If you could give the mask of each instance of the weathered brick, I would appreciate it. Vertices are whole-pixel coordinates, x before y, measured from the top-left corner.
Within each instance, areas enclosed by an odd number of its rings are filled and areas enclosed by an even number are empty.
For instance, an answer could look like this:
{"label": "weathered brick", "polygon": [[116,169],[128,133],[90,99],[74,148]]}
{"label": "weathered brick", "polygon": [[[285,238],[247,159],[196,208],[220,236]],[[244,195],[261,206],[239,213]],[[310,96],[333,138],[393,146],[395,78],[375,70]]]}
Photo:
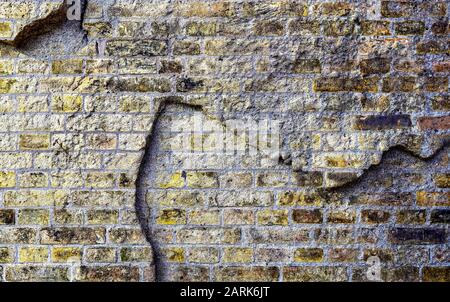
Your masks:
{"label": "weathered brick", "polygon": [[347,281],[348,277],[347,271],[345,267],[329,267],[325,266],[309,267],[305,267],[283,267],[283,280],[287,282],[296,282],[300,281],[305,282],[315,282],[319,281],[338,282]]}
{"label": "weathered brick", "polygon": [[222,282],[260,282],[269,282],[278,281],[280,273],[278,267],[259,267],[255,266],[253,267],[220,267],[216,269],[214,273],[215,277],[215,281]]}
{"label": "weathered brick", "polygon": [[450,117],[448,116],[444,116],[440,117],[422,117],[418,119],[419,128],[423,131],[432,130],[446,130],[450,129]]}
{"label": "weathered brick", "polygon": [[294,255],[294,261],[297,262],[322,262],[323,260],[324,254],[322,249],[318,248],[300,248],[295,250]]}
{"label": "weathered brick", "polygon": [[446,266],[448,267],[424,267],[423,270],[423,281],[428,282],[450,282],[450,267]]}
{"label": "weathered brick", "polygon": [[371,223],[375,224],[380,223],[387,223],[390,217],[390,213],[388,212],[377,210],[364,210],[362,211],[361,212],[361,219],[363,223]]}
{"label": "weathered brick", "polygon": [[444,229],[420,228],[422,229],[406,228],[394,228],[389,231],[389,239],[392,243],[399,244],[437,244],[446,242],[446,230]]}
{"label": "weathered brick", "polygon": [[390,26],[390,22],[388,21],[366,20],[362,20],[364,21],[361,21],[361,31],[363,35],[372,36],[387,36],[391,35]]}
{"label": "weathered brick", "polygon": [[383,130],[398,129],[407,128],[412,126],[411,120],[409,115],[384,115],[382,116],[359,116],[355,118],[354,125],[354,130],[379,130],[377,131]]}
{"label": "weathered brick", "polygon": [[91,266],[81,266],[77,272],[76,280],[80,281],[101,282],[135,282],[139,281],[139,271],[138,267],[126,266]]}
{"label": "weathered brick", "polygon": [[443,209],[445,210],[433,210],[431,213],[431,218],[430,216],[431,223],[443,223],[447,224],[450,223],[450,210]]}
{"label": "weathered brick", "polygon": [[404,22],[399,22],[395,23],[395,31],[397,35],[422,35],[425,31],[425,26],[424,22],[420,21],[402,21]]}
{"label": "weathered brick", "polygon": [[293,221],[296,223],[322,223],[323,219],[323,215],[321,210],[318,209],[314,210],[305,210],[295,209],[297,210],[293,210],[292,217]]}
{"label": "weathered brick", "polygon": [[362,74],[374,74],[385,73],[389,73],[390,69],[391,59],[387,58],[371,58],[373,59],[368,59],[360,61],[360,69]]}

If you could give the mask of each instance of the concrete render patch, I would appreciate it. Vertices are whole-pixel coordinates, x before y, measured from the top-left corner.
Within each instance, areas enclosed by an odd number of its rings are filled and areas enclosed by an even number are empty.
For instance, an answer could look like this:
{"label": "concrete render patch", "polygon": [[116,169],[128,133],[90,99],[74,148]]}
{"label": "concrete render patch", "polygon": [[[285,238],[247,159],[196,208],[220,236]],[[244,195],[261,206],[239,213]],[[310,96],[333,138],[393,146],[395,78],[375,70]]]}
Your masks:
{"label": "concrete render patch", "polygon": [[[5,43],[28,37],[1,49],[3,75],[0,79],[0,109],[8,138],[2,146],[0,173],[1,206],[0,263],[5,263],[5,280],[91,280],[95,281],[206,280],[259,280],[263,281],[364,280],[367,254],[382,258],[384,280],[445,280],[448,228],[448,163],[441,153],[448,138],[448,82],[441,19],[448,14],[445,1],[431,7],[425,2],[376,1],[368,11],[365,2],[242,2],[88,1],[81,29],[76,23],[52,22],[60,10],[60,2],[46,1],[1,1],[0,10],[4,15]],[[177,135],[169,132],[177,126],[188,126],[192,112],[219,126],[232,119],[269,118],[281,121],[281,152],[275,162],[272,154],[260,154],[257,158],[208,154],[207,136],[195,162],[197,167],[186,168],[187,156],[166,148]],[[418,157],[431,159],[409,165],[402,154],[394,156],[406,165],[392,164],[391,179],[377,185],[376,195],[370,187],[358,190],[352,195],[340,195],[341,188],[354,185],[368,168],[380,163],[385,151],[399,146]],[[424,247],[416,252],[431,262],[414,262],[412,253],[405,254],[404,245]],[[67,276],[67,262],[81,263],[75,275]],[[398,17],[412,18],[412,5],[419,12],[414,22],[399,22]],[[32,29],[43,34],[32,38],[23,32]],[[427,16],[431,23],[425,33],[422,19]],[[397,178],[411,179],[410,186],[399,183]],[[154,130],[155,120],[159,120],[163,130]],[[295,265],[312,267],[299,272]],[[19,251],[13,256],[11,245]],[[161,149],[153,150],[155,144],[162,145]]]}

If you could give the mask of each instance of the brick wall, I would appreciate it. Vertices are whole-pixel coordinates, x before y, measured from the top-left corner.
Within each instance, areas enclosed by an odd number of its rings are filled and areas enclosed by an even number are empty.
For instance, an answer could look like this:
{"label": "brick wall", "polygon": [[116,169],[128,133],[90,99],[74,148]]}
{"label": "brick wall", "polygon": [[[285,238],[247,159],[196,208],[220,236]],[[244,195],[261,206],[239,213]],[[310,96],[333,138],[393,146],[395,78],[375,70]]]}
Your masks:
{"label": "brick wall", "polygon": [[[450,281],[449,240],[449,94],[448,3],[444,1],[171,1],[89,0],[81,22],[66,20],[64,1],[0,1],[0,267],[0,280],[117,281],[189,280],[220,281],[367,281],[368,257],[377,256],[381,263],[381,278],[386,281],[417,280]],[[226,129],[230,123],[252,126],[230,137],[243,147],[243,152],[229,152],[229,138],[218,136],[211,129]],[[279,148],[251,150],[253,133],[258,145],[273,146],[279,136]],[[267,137],[262,136],[260,121],[276,122]],[[201,120],[201,133],[192,125]]]}

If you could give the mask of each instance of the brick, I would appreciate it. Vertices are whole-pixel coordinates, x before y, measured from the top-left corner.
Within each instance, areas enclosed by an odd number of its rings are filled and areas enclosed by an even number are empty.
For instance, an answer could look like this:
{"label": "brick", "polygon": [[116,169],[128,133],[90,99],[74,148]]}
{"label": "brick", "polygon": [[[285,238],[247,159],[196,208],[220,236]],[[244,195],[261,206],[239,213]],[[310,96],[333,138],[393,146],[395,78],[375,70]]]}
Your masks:
{"label": "brick", "polygon": [[350,204],[371,205],[382,205],[380,206],[387,205],[391,206],[408,205],[413,205],[413,195],[409,193],[391,193],[375,194],[371,194],[365,193],[367,194],[361,194],[350,197]]}
{"label": "brick", "polygon": [[419,128],[423,131],[432,130],[446,130],[450,129],[450,117],[448,116],[444,116],[440,117],[422,117],[418,119]]}
{"label": "brick", "polygon": [[378,92],[378,78],[365,78],[361,79],[357,78],[343,78],[331,77],[329,78],[320,78],[314,82],[314,90],[317,92],[335,92],[344,91],[367,92]]}
{"label": "brick", "polygon": [[48,225],[50,221],[50,215],[49,210],[43,209],[21,209],[18,213],[18,223],[21,225]]}
{"label": "brick", "polygon": [[177,224],[186,224],[187,219],[186,216],[186,211],[178,209],[165,209],[167,210],[162,210],[160,211],[157,219],[157,223],[160,224],[166,225]]}
{"label": "brick", "polygon": [[402,210],[397,213],[397,217],[396,222],[400,224],[424,224],[426,220],[426,214],[425,210]]}
{"label": "brick", "polygon": [[390,26],[390,22],[388,21],[366,20],[362,20],[364,21],[361,21],[361,31],[363,35],[370,36],[387,36],[391,35]]}
{"label": "brick", "polygon": [[6,280],[12,282],[26,282],[24,281],[33,282],[48,282],[52,281],[65,282],[69,281],[69,268],[65,267],[43,266],[20,265],[22,266],[11,266],[6,269]]}
{"label": "brick", "polygon": [[450,31],[449,22],[447,21],[439,21],[432,24],[431,29],[432,33],[436,35],[445,35],[449,33]]}
{"label": "brick", "polygon": [[334,267],[319,266],[315,267],[283,267],[283,280],[287,282],[296,282],[300,281],[305,282],[323,281],[332,282],[338,282],[347,281],[348,275],[346,268],[342,267]]}
{"label": "brick", "polygon": [[258,224],[263,225],[288,225],[288,211],[286,210],[263,210],[257,212],[257,218]]}
{"label": "brick", "polygon": [[3,264],[8,263],[12,263],[14,260],[14,252],[12,248],[6,247],[0,247],[0,263]]}
{"label": "brick", "polygon": [[394,228],[389,231],[389,239],[392,243],[399,244],[441,244],[446,242],[446,233],[445,229],[440,229],[424,228],[420,229],[408,228]]}
{"label": "brick", "polygon": [[418,55],[419,54],[437,54],[444,53],[448,51],[448,47],[444,42],[435,40],[429,40],[427,41],[419,42],[416,47]]}
{"label": "brick", "polygon": [[324,2],[326,3],[321,3],[315,6],[314,8],[315,12],[319,15],[332,16],[338,16],[342,17],[348,15],[353,11],[354,7],[351,3],[343,2]]}
{"label": "brick", "polygon": [[283,192],[279,194],[278,204],[282,206],[320,206],[324,203],[324,198],[320,194],[314,193],[305,192],[287,191],[288,192]]}
{"label": "brick", "polygon": [[315,210],[303,210],[295,209],[292,214],[292,218],[295,223],[322,223],[323,221],[323,216],[322,211],[317,209]]}
{"label": "brick", "polygon": [[449,82],[447,77],[428,77],[424,79],[424,83],[423,87],[425,91],[436,92],[447,92],[448,90],[448,86]]}
{"label": "brick", "polygon": [[295,250],[294,255],[294,261],[297,262],[322,262],[323,260],[324,254],[322,249],[318,248],[300,248]]}
{"label": "brick", "polygon": [[356,116],[354,123],[354,129],[357,130],[379,130],[377,131],[383,130],[398,129],[407,128],[412,126],[411,120],[409,115],[384,115],[382,116]]}
{"label": "brick", "polygon": [[231,209],[229,210],[224,210],[223,215],[223,221],[225,225],[247,225],[254,224],[255,222],[254,214],[252,210]]}
{"label": "brick", "polygon": [[[147,242],[145,236],[142,232],[140,228],[134,228],[116,227],[118,228],[110,229],[108,232],[109,241],[112,243],[119,244],[144,244]],[[104,241],[102,237],[100,236],[99,240],[100,242]],[[99,231],[101,230],[100,228]]]}
{"label": "brick", "polygon": [[292,243],[303,243],[309,241],[309,230],[305,229],[298,229],[290,228],[273,230],[267,229],[263,229],[253,228],[248,231],[248,239],[250,243],[265,244],[278,244],[285,243],[283,244]]}
{"label": "brick", "polygon": [[393,18],[408,17],[412,15],[415,10],[416,6],[416,4],[412,2],[394,1],[381,1],[381,15],[386,18]]}
{"label": "brick", "polygon": [[293,20],[288,23],[288,30],[290,35],[319,35],[320,33],[320,22],[319,22],[315,20],[307,20],[299,19],[297,20]]}
{"label": "brick", "polygon": [[450,223],[450,210],[442,209],[444,210],[433,210],[431,213],[431,218],[430,216],[431,223],[443,223],[447,224]]}
{"label": "brick", "polygon": [[420,21],[405,21],[401,22],[398,22],[394,24],[396,34],[399,35],[423,35],[425,31],[425,26],[424,22]]}
{"label": "brick", "polygon": [[223,261],[226,263],[248,263],[252,261],[253,259],[253,249],[249,248],[225,248],[223,252]]}
{"label": "brick", "polygon": [[0,225],[11,225],[15,224],[15,212],[13,209],[7,210],[9,209],[0,209]]}
{"label": "brick", "polygon": [[335,248],[331,250],[330,250],[328,254],[329,260],[333,262],[355,262],[358,257],[358,250],[354,249],[344,248]]}
{"label": "brick", "polygon": [[398,77],[394,78],[392,77],[388,77],[383,79],[382,87],[382,91],[387,93],[390,92],[412,92],[417,91],[418,87],[417,78],[415,77]]}
{"label": "brick", "polygon": [[174,55],[196,55],[200,54],[200,44],[196,42],[190,41],[176,41],[173,46],[173,51]]}
{"label": "brick", "polygon": [[0,229],[0,244],[16,244],[20,243],[25,244],[31,244],[36,243],[36,236],[37,238],[36,230],[31,228],[7,228],[3,227],[1,228]]}
{"label": "brick", "polygon": [[0,171],[0,188],[13,188],[16,184],[16,175],[14,172],[4,171]]}
{"label": "brick", "polygon": [[107,266],[109,267],[101,266],[81,266],[77,274],[76,279],[79,281],[102,282],[135,282],[139,281],[139,270],[137,267],[127,266]]}
{"label": "brick", "polygon": [[446,173],[444,174],[437,174],[433,175],[433,180],[438,188],[450,188],[450,173]]}
{"label": "brick", "polygon": [[84,257],[88,263],[108,263],[115,262],[116,256],[116,251],[114,248],[104,247],[97,247],[93,248],[87,248]]}
{"label": "brick", "polygon": [[324,30],[324,34],[327,36],[349,36],[354,34],[355,26],[355,25],[352,21],[344,20],[338,20],[334,21],[325,21],[323,25]]}
{"label": "brick", "polygon": [[295,73],[303,74],[312,73],[321,73],[321,69],[322,69],[320,61],[317,59],[298,59],[293,62],[292,72]]}
{"label": "brick", "polygon": [[361,219],[363,223],[375,224],[388,222],[388,221],[390,217],[390,213],[388,212],[377,210],[362,210],[361,213]]}
{"label": "brick", "polygon": [[77,59],[72,59],[68,60],[61,60],[53,61],[52,64],[52,73],[55,74],[79,74],[83,72],[83,60]]}
{"label": "brick", "polygon": [[82,259],[82,249],[77,247],[53,247],[51,250],[51,256],[52,262],[61,263],[80,263]]}
{"label": "brick", "polygon": [[260,36],[279,36],[283,35],[284,31],[284,25],[280,22],[274,20],[272,21],[258,21],[254,26],[254,31],[255,35]]}
{"label": "brick", "polygon": [[194,263],[217,263],[219,260],[219,252],[216,248],[200,247],[194,247],[190,249],[189,248],[188,257],[189,262]]}
{"label": "brick", "polygon": [[372,74],[389,73],[390,69],[391,59],[387,58],[371,58],[373,59],[368,59],[360,61],[360,69],[362,74]]}
{"label": "brick", "polygon": [[241,234],[239,229],[225,228],[208,228],[191,228],[181,229],[177,231],[176,235],[176,239],[178,243],[191,244],[213,244],[230,243],[234,243],[238,242],[241,238]]}
{"label": "brick", "polygon": [[65,94],[67,95],[53,95],[52,98],[52,110],[56,112],[64,112],[68,113],[77,112],[81,111],[82,107],[82,96],[78,95],[69,95]]}
{"label": "brick", "polygon": [[417,204],[421,206],[449,206],[450,204],[450,193],[446,192],[432,192],[418,191],[416,194]]}
{"label": "brick", "polygon": [[219,267],[214,271],[215,281],[220,282],[269,282],[278,281],[280,273],[278,267],[259,267],[256,266],[252,267]]}
{"label": "brick", "polygon": [[424,267],[423,270],[423,281],[428,282],[450,282],[450,267],[446,266],[448,267]]}
{"label": "brick", "polygon": [[219,186],[217,173],[213,172],[187,172],[187,186],[193,188],[215,188]]}
{"label": "brick", "polygon": [[327,218],[327,222],[329,223],[344,224],[355,223],[356,221],[356,213],[352,211],[333,211],[328,214]]}
{"label": "brick", "polygon": [[153,253],[150,247],[134,247],[132,248],[122,248],[120,251],[120,258],[121,262],[150,262],[151,264],[153,257]]}
{"label": "brick", "polygon": [[22,150],[41,150],[48,149],[50,145],[50,136],[47,134],[21,134],[19,140],[19,145]]}
{"label": "brick", "polygon": [[115,40],[111,40],[106,43],[106,54],[112,56],[126,57],[127,56],[133,57],[136,56],[143,56],[147,57],[165,55],[167,52],[167,46],[166,42],[154,40],[133,40],[117,39]]}
{"label": "brick", "polygon": [[48,258],[48,248],[46,247],[24,247],[19,249],[19,253],[18,256],[19,262],[24,263],[42,263],[47,262]]}
{"label": "brick", "polygon": [[72,228],[64,227],[62,228],[45,228],[40,231],[40,240],[41,244],[96,244],[105,242],[105,228]]}

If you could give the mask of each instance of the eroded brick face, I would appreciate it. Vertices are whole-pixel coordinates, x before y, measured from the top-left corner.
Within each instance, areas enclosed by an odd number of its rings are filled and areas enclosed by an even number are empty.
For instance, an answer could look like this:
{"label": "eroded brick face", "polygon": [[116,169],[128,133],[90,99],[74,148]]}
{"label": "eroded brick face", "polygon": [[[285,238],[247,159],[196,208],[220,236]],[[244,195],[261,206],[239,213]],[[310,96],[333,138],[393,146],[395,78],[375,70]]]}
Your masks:
{"label": "eroded brick face", "polygon": [[[449,163],[448,159],[449,117],[448,2],[439,1],[242,1],[88,0],[82,21],[66,21],[64,1],[0,0],[0,211],[0,281],[155,281],[367,281],[368,260],[372,255],[381,260],[380,276],[383,281],[449,281]],[[279,133],[263,138],[258,131],[258,144],[267,143],[273,136],[280,136],[279,150],[250,153],[252,127],[246,134],[233,133],[234,141],[244,146],[244,152],[224,153],[217,149],[221,141],[211,131],[189,132],[197,119],[209,127],[224,128],[229,121],[279,121]]]}

